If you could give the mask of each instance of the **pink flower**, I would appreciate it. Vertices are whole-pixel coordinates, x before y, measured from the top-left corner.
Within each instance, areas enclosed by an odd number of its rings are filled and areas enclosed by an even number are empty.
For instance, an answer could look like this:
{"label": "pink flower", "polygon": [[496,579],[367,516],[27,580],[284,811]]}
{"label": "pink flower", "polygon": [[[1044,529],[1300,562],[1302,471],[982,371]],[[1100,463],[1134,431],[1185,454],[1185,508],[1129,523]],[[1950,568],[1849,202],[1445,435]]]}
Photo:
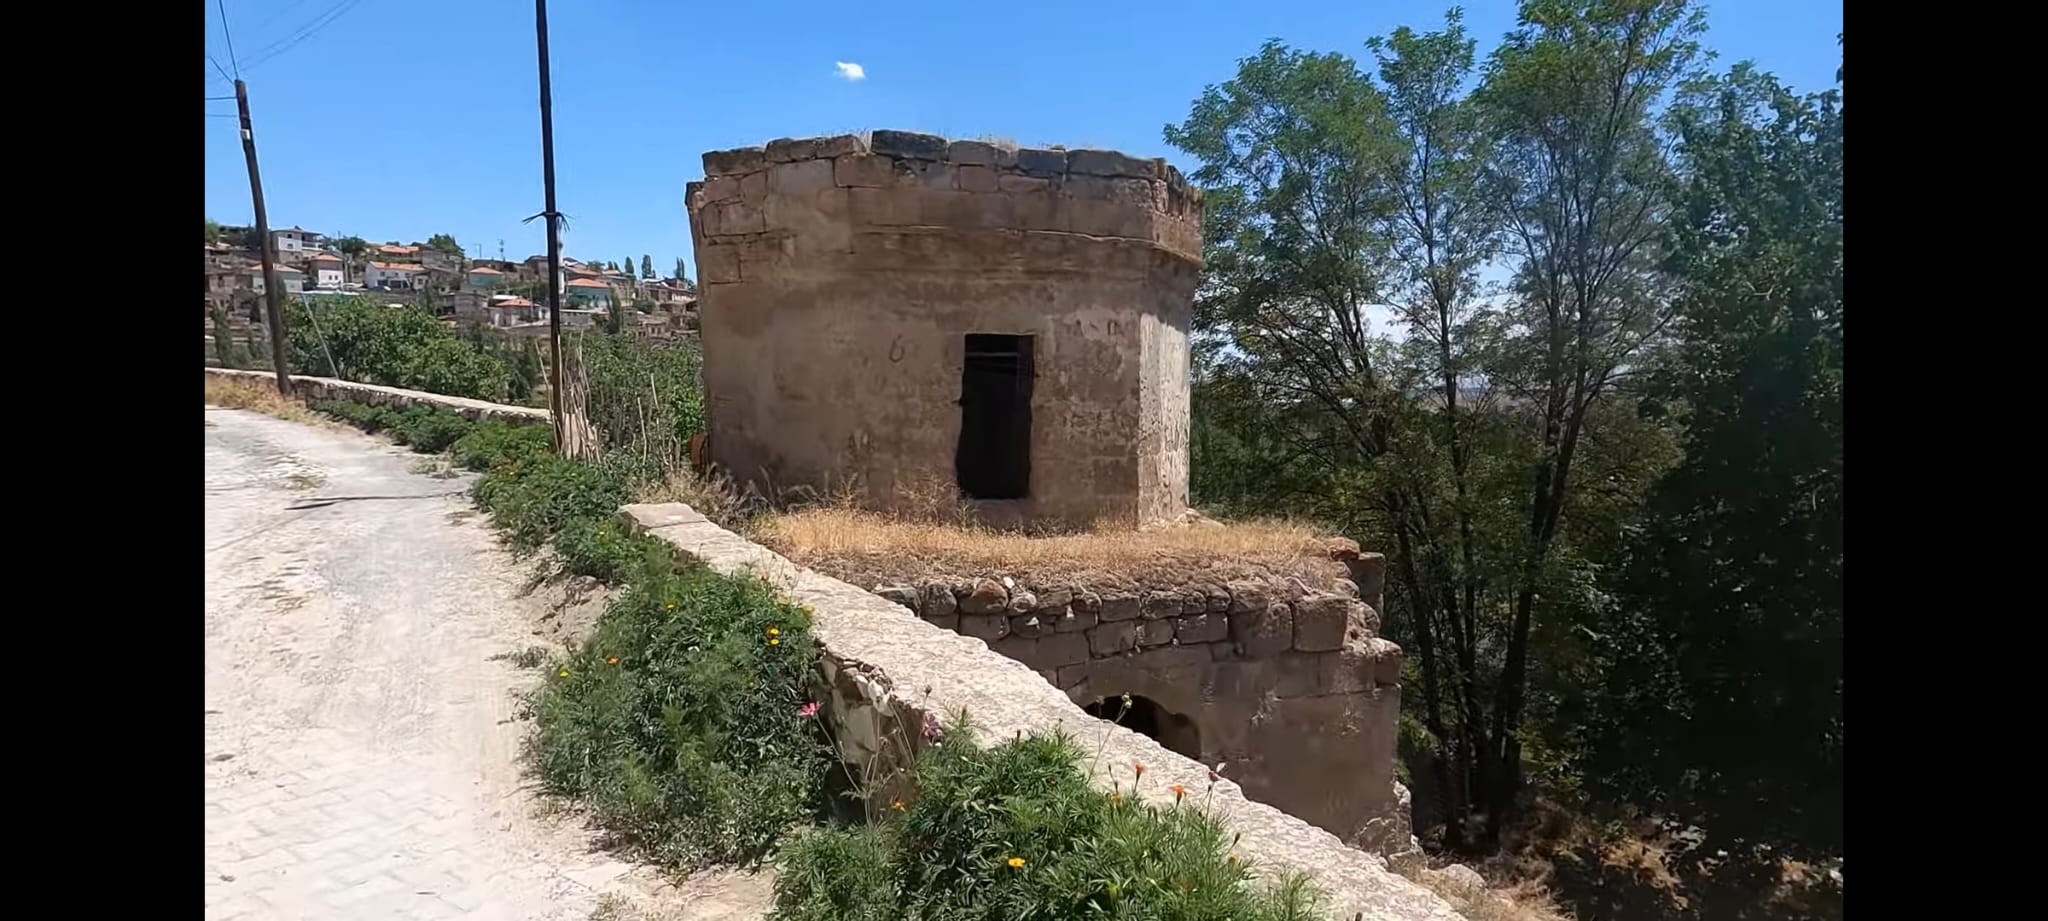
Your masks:
{"label": "pink flower", "polygon": [[799,708],[798,715],[805,718],[815,715],[819,708],[819,704],[815,702],[811,702],[806,704]]}

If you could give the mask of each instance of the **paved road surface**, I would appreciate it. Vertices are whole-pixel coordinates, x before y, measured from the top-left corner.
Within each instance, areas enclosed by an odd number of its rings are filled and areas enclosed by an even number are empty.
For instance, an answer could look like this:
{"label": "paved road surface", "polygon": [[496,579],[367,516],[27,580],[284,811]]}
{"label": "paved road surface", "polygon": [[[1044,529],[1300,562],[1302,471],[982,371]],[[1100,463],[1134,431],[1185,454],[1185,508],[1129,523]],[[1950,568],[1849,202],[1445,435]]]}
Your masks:
{"label": "paved road surface", "polygon": [[532,645],[533,602],[519,592],[532,564],[508,558],[461,494],[469,480],[414,474],[418,456],[355,432],[311,427],[246,412],[206,409],[206,917],[210,919],[584,919],[607,915],[733,921],[758,918],[767,896],[766,878],[712,873],[676,888],[592,845],[581,823],[543,817],[517,763],[518,745],[529,724],[518,719],[517,692],[537,679],[496,655]]}

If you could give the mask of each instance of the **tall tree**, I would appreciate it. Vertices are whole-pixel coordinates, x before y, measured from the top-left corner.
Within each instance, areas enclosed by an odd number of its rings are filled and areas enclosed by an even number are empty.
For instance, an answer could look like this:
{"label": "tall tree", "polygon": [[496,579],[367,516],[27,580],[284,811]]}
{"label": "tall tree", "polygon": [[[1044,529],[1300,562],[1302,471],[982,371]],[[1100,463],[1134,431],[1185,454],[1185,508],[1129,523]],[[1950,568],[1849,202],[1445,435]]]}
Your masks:
{"label": "tall tree", "polygon": [[1840,856],[1843,840],[1842,379],[1842,114],[1840,90],[1799,97],[1768,75],[1742,65],[1690,88],[1671,112],[1680,180],[1666,263],[1677,281],[1678,324],[1685,344],[1659,390],[1687,414],[1686,459],[1659,485],[1650,526],[1640,533],[1628,566],[1629,608],[1611,627],[1612,670],[1603,683],[1609,718],[1586,724],[1599,756],[1590,772],[1606,789],[1706,830],[1700,852],[1758,856],[1758,846],[1811,861]]}
{"label": "tall tree", "polygon": [[679,256],[676,260],[674,270],[674,277],[678,280],[682,280],[687,278],[686,265],[684,258]]}
{"label": "tall tree", "polygon": [[459,257],[464,255],[464,250],[450,234],[438,233],[429,237],[425,244],[428,248]]}
{"label": "tall tree", "polygon": [[656,277],[654,271],[651,259],[651,255],[646,254],[641,257],[640,268],[641,277],[646,280],[652,280]]}
{"label": "tall tree", "polygon": [[209,217],[205,219],[205,241],[206,245],[213,245],[219,242],[221,238],[221,227],[215,220]]}
{"label": "tall tree", "polygon": [[1704,19],[1688,0],[1522,0],[1519,26],[1494,53],[1478,96],[1489,132],[1489,181],[1504,218],[1517,298],[1508,322],[1527,334],[1511,337],[1490,375],[1535,411],[1539,426],[1501,678],[1497,683],[1483,770],[1490,837],[1496,836],[1522,780],[1522,729],[1529,686],[1529,644],[1543,583],[1571,497],[1574,465],[1593,405],[1638,366],[1670,317],[1653,268],[1664,215],[1666,168],[1652,114],[1696,65]]}

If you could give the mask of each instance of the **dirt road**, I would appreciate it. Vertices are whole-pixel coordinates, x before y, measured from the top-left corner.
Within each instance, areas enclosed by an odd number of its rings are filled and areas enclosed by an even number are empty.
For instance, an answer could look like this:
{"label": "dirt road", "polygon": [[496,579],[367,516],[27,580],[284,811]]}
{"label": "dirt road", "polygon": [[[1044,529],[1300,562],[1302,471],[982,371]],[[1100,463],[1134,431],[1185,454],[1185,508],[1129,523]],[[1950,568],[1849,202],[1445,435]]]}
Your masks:
{"label": "dirt road", "polygon": [[363,435],[208,407],[206,414],[206,918],[574,919],[610,916],[745,921],[760,918],[769,884],[765,877],[713,873],[677,887],[593,845],[593,835],[578,821],[544,817],[517,763],[519,743],[530,725],[519,718],[518,692],[538,679],[500,656],[540,642],[532,633],[536,601],[520,596],[532,564],[505,555],[463,495],[469,479],[423,476],[417,456]]}

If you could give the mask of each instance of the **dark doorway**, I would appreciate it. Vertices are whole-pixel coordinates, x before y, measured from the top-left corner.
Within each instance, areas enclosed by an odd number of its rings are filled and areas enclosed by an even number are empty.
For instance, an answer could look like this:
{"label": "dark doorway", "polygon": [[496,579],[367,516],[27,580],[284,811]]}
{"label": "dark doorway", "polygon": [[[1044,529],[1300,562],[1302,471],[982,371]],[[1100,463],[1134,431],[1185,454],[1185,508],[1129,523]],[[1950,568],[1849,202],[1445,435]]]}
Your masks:
{"label": "dark doorway", "polygon": [[1026,335],[966,334],[963,370],[960,436],[956,451],[956,483],[965,494],[976,499],[1020,499],[1029,495],[1032,391],[1034,378],[1033,337]]}
{"label": "dark doorway", "polygon": [[1170,750],[1193,759],[1201,760],[1202,754],[1199,729],[1191,719],[1171,712],[1150,699],[1130,694],[1128,709],[1123,696],[1106,698],[1083,708],[1089,714],[1151,737]]}

